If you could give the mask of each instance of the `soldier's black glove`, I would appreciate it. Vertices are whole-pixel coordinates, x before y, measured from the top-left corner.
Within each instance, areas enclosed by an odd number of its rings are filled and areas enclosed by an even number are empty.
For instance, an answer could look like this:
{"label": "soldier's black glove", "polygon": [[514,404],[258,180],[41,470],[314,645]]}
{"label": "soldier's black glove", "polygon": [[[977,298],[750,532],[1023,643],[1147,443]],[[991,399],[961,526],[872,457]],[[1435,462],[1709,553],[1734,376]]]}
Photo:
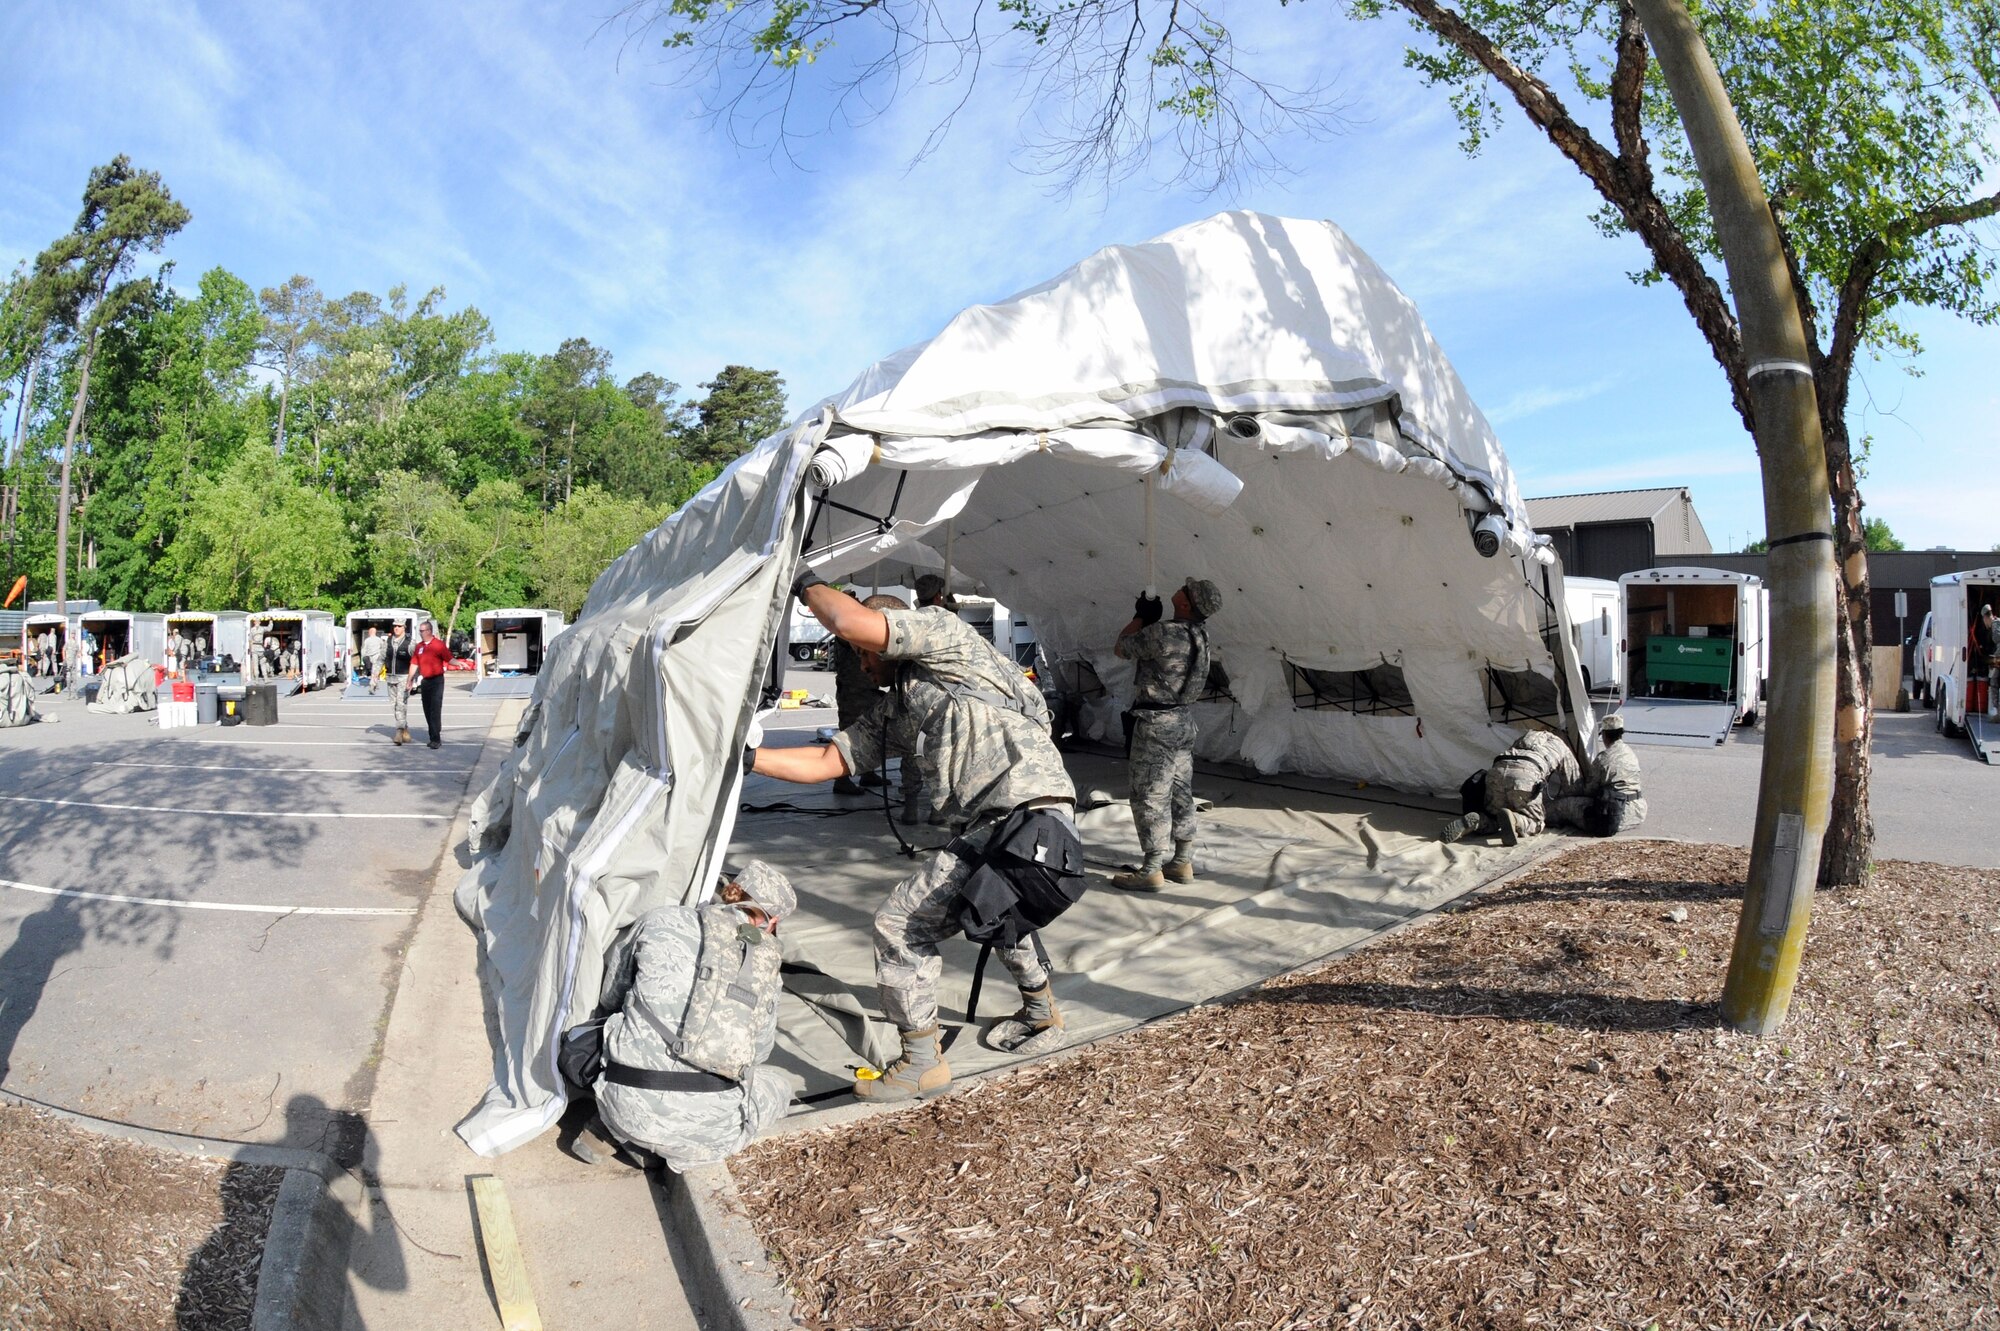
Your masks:
{"label": "soldier's black glove", "polygon": [[826,585],[825,581],[812,568],[806,567],[794,579],[791,589],[791,594],[802,606],[806,604],[806,592],[811,586]]}
{"label": "soldier's black glove", "polygon": [[1164,605],[1160,598],[1142,593],[1135,602],[1135,617],[1144,625],[1152,625],[1162,619],[1164,612]]}
{"label": "soldier's black glove", "polygon": [[743,751],[742,771],[746,775],[753,773],[757,750],[755,746],[746,745]]}

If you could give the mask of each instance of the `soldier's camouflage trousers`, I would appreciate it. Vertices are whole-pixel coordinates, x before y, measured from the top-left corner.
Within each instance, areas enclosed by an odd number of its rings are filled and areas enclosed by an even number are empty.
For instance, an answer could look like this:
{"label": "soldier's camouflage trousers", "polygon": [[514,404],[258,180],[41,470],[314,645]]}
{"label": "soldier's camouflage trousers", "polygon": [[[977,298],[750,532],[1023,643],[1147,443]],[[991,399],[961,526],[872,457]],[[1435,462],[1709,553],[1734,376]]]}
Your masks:
{"label": "soldier's camouflage trousers", "polygon": [[784,1072],[759,1064],[738,1088],[714,1092],[654,1092],[600,1081],[597,1089],[598,1109],[607,1127],[620,1139],[653,1152],[677,1172],[698,1165],[718,1163],[735,1153],[784,1114],[792,1096],[791,1082]]}
{"label": "soldier's camouflage trousers", "polygon": [[[924,1030],[937,1024],[937,988],[943,965],[937,943],[960,932],[951,911],[972,864],[944,848],[919,870],[899,883],[876,913],[873,920],[876,978],[884,1014],[902,1031]],[[1047,971],[1040,965],[1031,940],[1024,940],[1011,948],[994,950],[1021,989],[1039,989],[1048,983]]]}
{"label": "soldier's camouflage trousers", "polygon": [[[1547,802],[1547,821],[1553,824],[1590,830],[1586,818],[1591,806],[1597,802],[1594,796],[1574,796]],[[1612,815],[1606,835],[1614,834],[1618,831],[1640,825],[1646,817],[1647,807],[1645,799],[1608,801]]]}
{"label": "soldier's camouflage trousers", "polygon": [[1190,709],[1182,708],[1170,711],[1137,711],[1130,758],[1131,806],[1142,851],[1151,865],[1171,851],[1171,841],[1193,841],[1196,834],[1192,761],[1197,728]]}
{"label": "soldier's camouflage trousers", "polygon": [[409,690],[406,676],[394,676],[386,681],[392,708],[393,722],[398,731],[407,727],[407,713]]}
{"label": "soldier's camouflage trousers", "polygon": [[1488,773],[1486,810],[1496,820],[1511,812],[1516,833],[1521,836],[1538,835],[1546,829],[1544,800],[1538,789],[1510,783],[1499,776],[1498,764]]}

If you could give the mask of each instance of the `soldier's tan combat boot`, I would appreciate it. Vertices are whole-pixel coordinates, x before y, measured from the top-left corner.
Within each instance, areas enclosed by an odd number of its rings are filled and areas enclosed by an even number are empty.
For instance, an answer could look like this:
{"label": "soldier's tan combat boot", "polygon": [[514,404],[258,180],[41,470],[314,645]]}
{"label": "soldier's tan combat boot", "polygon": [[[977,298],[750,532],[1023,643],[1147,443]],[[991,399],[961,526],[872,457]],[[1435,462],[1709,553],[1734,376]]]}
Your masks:
{"label": "soldier's tan combat boot", "polygon": [[1158,862],[1150,861],[1136,869],[1112,875],[1110,879],[1112,886],[1125,890],[1142,891],[1158,891],[1164,888],[1166,879]]}
{"label": "soldier's tan combat boot", "polygon": [[948,1088],[951,1080],[950,1068],[941,1055],[939,1027],[935,1024],[923,1030],[900,1032],[903,1056],[875,1075],[857,1075],[853,1090],[857,1098],[879,1103],[891,1103],[933,1096]]}
{"label": "soldier's tan combat boot", "polygon": [[1480,812],[1471,812],[1453,820],[1447,824],[1440,836],[1440,842],[1452,843],[1485,830],[1489,824]]}
{"label": "soldier's tan combat boot", "polygon": [[1022,1007],[1015,1015],[995,1022],[981,1037],[988,1047],[1026,1057],[1036,1056],[1063,1047],[1067,1042],[1064,1019],[1053,1001],[1052,986],[1046,983],[1038,990],[1021,989]]}
{"label": "soldier's tan combat boot", "polygon": [[394,743],[399,746],[405,744],[409,741],[409,734],[407,728],[399,727],[393,739]]}
{"label": "soldier's tan combat boot", "polygon": [[1194,878],[1194,867],[1192,859],[1193,842],[1189,841],[1175,841],[1174,855],[1163,867],[1162,872],[1165,879],[1172,882],[1182,884],[1191,883]]}

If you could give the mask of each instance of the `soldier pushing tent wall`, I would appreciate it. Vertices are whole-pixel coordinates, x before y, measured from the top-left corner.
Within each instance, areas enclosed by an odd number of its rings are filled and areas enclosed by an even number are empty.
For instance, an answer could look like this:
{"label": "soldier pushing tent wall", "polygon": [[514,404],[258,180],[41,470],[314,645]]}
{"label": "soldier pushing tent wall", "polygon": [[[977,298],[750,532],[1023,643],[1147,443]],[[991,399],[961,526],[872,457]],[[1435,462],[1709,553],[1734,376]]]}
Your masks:
{"label": "soldier pushing tent wall", "polygon": [[871,609],[806,571],[793,586],[796,597],[837,637],[852,645],[890,694],[860,722],[821,747],[749,749],[745,770],[805,785],[873,769],[890,750],[920,753],[930,818],[960,833],[892,891],[873,919],[875,970],[882,1007],[899,1032],[903,1055],[878,1074],[865,1068],[853,1085],[858,1097],[885,1103],[936,1094],[950,1084],[938,1014],[939,942],[960,934],[997,950],[1022,994],[1022,1009],[986,1032],[988,1043],[1017,1052],[1041,1053],[1064,1043],[1063,1021],[1032,935],[1082,894],[1082,846],[1072,816],[1074,789],[1050,738],[1046,705],[1013,665],[952,611],[939,605],[908,610]]}

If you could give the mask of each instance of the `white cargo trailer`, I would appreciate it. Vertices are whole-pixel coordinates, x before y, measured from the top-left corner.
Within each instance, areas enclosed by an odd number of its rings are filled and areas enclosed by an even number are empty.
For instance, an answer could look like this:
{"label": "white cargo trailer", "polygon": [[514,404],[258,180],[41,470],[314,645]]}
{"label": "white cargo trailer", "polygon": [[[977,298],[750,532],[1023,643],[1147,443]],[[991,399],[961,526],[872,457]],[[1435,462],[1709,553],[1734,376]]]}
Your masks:
{"label": "white cargo trailer", "polygon": [[1947,736],[1967,735],[1976,757],[1989,764],[2000,760],[1994,750],[2000,743],[2000,721],[1992,713],[1994,699],[1971,696],[1990,692],[1987,681],[1972,672],[1972,633],[1982,605],[1992,604],[2000,611],[2000,565],[1942,575],[1931,583],[1931,613],[1923,669],[1938,731]]}
{"label": "white cargo trailer", "polygon": [[432,620],[426,611],[405,607],[355,609],[347,614],[344,653],[345,675],[348,681],[344,700],[366,700],[370,697],[367,681],[363,675],[361,648],[370,628],[376,629],[385,640],[391,637],[393,626],[402,623],[405,637],[414,644],[417,638],[416,629],[418,623]]}
{"label": "white cargo trailer", "polygon": [[[245,626],[249,652],[254,656],[267,638],[277,638],[280,652],[290,648],[299,654],[299,674],[296,683],[300,690],[322,688],[337,676],[339,656],[336,619],[330,611],[273,608],[248,615]],[[246,669],[246,679],[255,673]]]}
{"label": "white cargo trailer", "polygon": [[128,655],[137,654],[153,665],[161,665],[165,646],[165,616],[155,613],[136,613],[101,609],[76,616],[76,628],[92,642],[92,671],[98,672],[111,662]]}
{"label": "white cargo trailer", "polygon": [[1769,599],[1760,579],[1751,575],[1695,566],[1639,570],[1619,579],[1626,701],[1621,708],[1631,742],[1679,746],[1723,744],[1733,725],[1754,726],[1761,708],[1768,663]]}
{"label": "white cargo trailer", "polygon": [[1621,617],[1619,584],[1609,580],[1566,576],[1563,586],[1571,626],[1572,644],[1587,692],[1615,697],[1623,695],[1625,682],[1624,625]]}
{"label": "white cargo trailer", "polygon": [[189,673],[232,673],[242,669],[247,652],[249,614],[239,611],[179,611],[165,615],[165,630],[168,638],[178,634],[196,644],[192,660],[182,663]]}
{"label": "white cargo trailer", "polygon": [[[65,649],[74,629],[74,617],[51,613],[30,613],[23,619],[22,632],[24,663],[38,691],[47,692],[62,680],[65,668]],[[53,670],[44,674],[41,660],[36,650],[36,642],[44,632],[54,635]]]}
{"label": "white cargo trailer", "polygon": [[474,695],[492,697],[529,696],[541,669],[550,643],[567,627],[562,614],[556,610],[511,608],[481,611],[474,618],[473,651],[477,669]]}

